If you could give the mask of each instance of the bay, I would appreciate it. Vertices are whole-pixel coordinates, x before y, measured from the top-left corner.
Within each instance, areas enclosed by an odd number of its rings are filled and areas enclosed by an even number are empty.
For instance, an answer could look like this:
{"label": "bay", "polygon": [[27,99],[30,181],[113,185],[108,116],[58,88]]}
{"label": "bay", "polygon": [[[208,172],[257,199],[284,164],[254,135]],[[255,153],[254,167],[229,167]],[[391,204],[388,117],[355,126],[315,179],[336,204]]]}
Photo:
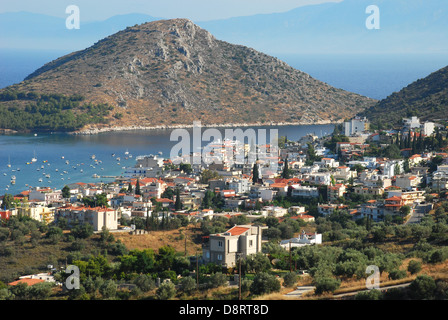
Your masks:
{"label": "bay", "polygon": [[[114,177],[123,174],[126,168],[134,166],[136,157],[140,155],[157,155],[169,159],[171,150],[179,141],[170,141],[172,129],[159,130],[108,132],[95,135],[43,134],[17,134],[0,136],[0,196],[6,193],[17,194],[32,187],[49,187],[59,189],[68,184],[79,182],[110,182],[115,178],[104,178],[104,176]],[[240,129],[244,130],[254,129],[257,134],[261,130],[266,130],[268,142],[271,134],[275,134],[276,129],[279,136],[286,136],[291,140],[298,140],[309,133],[321,136],[331,134],[334,129],[334,124],[325,125],[300,125],[245,127]],[[225,138],[225,130],[238,128],[217,128]],[[11,176],[15,176],[15,185],[11,184]],[[192,137],[192,129],[184,129],[189,132]],[[94,174],[98,175],[102,178],[93,178]],[[34,156],[38,160],[35,162],[31,161]],[[201,128],[203,133],[209,128]],[[204,145],[210,141],[203,141]],[[11,168],[7,167],[10,162]],[[95,159],[91,159],[94,154]]]}

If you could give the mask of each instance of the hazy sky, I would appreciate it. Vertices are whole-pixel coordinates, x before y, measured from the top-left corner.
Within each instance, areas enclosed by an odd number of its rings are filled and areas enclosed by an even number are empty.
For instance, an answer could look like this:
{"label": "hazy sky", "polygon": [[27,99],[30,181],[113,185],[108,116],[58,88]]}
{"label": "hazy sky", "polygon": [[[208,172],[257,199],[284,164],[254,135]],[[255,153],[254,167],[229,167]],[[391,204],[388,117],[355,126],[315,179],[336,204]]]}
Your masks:
{"label": "hazy sky", "polygon": [[0,9],[0,13],[22,11],[45,14],[53,16],[66,17],[65,9],[69,5],[77,5],[80,9],[81,19],[87,21],[104,20],[115,15],[131,13],[142,13],[161,18],[188,18],[192,20],[201,21],[265,13],[284,12],[304,5],[331,2],[340,2],[344,0],[128,0],[124,1],[116,0],[21,0],[17,1],[7,0],[1,0]]}

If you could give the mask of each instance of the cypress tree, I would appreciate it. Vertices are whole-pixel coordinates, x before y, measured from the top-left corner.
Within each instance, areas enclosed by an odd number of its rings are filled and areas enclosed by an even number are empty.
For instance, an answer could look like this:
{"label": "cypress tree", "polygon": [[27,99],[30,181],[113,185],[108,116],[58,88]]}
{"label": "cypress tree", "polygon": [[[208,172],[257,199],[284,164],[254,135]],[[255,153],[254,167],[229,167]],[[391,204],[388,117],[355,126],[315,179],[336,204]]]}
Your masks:
{"label": "cypress tree", "polygon": [[258,164],[256,163],[254,163],[253,170],[253,184],[255,184],[259,182],[259,173]]}
{"label": "cypress tree", "polygon": [[182,210],[182,203],[180,197],[180,190],[178,189],[176,189],[176,197],[175,206],[175,210]]}

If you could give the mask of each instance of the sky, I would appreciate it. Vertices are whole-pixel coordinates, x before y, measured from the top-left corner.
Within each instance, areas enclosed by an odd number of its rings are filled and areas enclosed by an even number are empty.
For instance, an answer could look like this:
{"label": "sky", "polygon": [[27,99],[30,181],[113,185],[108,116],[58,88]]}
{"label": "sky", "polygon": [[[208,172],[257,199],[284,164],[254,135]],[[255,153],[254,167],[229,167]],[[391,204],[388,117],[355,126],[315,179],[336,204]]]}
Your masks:
{"label": "sky", "polygon": [[258,14],[285,12],[304,5],[325,3],[328,2],[340,2],[344,0],[120,0],[22,0],[16,1],[6,0],[2,0],[0,6],[0,13],[23,11],[43,14],[60,17],[68,17],[65,11],[68,5],[75,5],[79,6],[81,19],[85,21],[101,21],[116,15],[132,13],[138,13],[147,14],[159,18],[187,18],[196,21],[203,21]]}

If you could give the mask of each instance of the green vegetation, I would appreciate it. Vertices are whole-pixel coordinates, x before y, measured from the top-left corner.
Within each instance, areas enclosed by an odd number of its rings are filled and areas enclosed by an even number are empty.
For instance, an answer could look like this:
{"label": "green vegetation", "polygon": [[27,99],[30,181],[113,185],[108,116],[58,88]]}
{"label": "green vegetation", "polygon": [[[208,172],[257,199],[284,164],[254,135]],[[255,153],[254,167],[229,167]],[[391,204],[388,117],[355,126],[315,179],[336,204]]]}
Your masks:
{"label": "green vegetation", "polygon": [[49,131],[68,132],[77,130],[88,124],[107,123],[107,117],[112,109],[114,108],[106,104],[101,104],[83,103],[84,99],[81,95],[66,96],[59,94],[49,94],[30,92],[29,93],[6,90],[0,93],[0,128],[21,131]]}
{"label": "green vegetation", "polygon": [[374,105],[363,112],[360,115],[368,118],[371,122],[373,128],[381,129],[385,129],[401,124],[402,119],[407,117],[416,116],[424,120],[429,119],[446,119],[448,107],[448,66],[435,72],[423,79],[418,80]]}

